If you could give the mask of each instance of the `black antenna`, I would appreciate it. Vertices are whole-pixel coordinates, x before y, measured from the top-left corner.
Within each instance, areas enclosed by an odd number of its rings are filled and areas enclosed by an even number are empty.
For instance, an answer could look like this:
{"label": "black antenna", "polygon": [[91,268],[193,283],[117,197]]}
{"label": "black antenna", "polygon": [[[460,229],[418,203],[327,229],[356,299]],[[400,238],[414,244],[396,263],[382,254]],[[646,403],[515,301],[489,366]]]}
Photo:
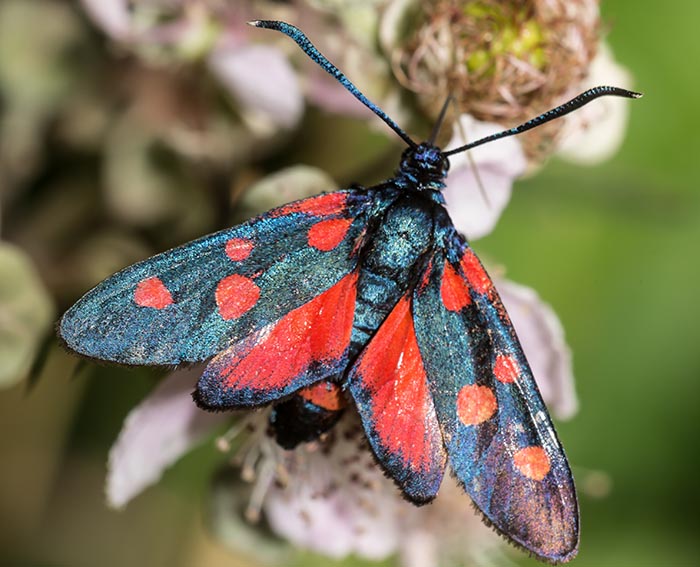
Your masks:
{"label": "black antenna", "polygon": [[285,22],[269,20],[258,20],[247,22],[251,26],[275,30],[285,34],[298,44],[301,49],[316,63],[337,80],[352,94],[379,117],[407,143],[410,147],[415,148],[417,145],[383,110],[371,101],[336,67],[315,47],[303,32],[294,26]]}
{"label": "black antenna", "polygon": [[597,98],[605,96],[616,96],[635,99],[640,98],[643,94],[616,87],[606,86],[600,86],[588,90],[582,93],[565,103],[550,110],[524,123],[504,131],[490,135],[452,150],[444,152],[444,155],[448,156],[468,150],[486,143],[510,136],[516,135],[563,116],[583,106]]}
{"label": "black antenna", "polygon": [[433,146],[434,144],[446,114],[449,105],[454,99],[453,95],[449,95],[446,100],[441,109],[440,113],[431,133],[428,143]]}

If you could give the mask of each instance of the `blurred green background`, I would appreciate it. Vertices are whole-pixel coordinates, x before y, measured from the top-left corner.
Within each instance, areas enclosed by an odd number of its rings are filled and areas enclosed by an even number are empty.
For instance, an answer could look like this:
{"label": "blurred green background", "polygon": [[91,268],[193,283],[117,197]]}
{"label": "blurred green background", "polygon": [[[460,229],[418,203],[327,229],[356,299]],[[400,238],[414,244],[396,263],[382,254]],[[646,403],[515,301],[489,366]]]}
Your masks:
{"label": "blurred green background", "polygon": [[[614,31],[608,37],[618,60],[630,69],[644,98],[633,104],[626,142],[617,156],[602,166],[582,168],[552,160],[538,176],[518,183],[513,198],[494,233],[476,244],[477,252],[507,266],[509,279],[531,286],[554,307],[563,322],[574,357],[581,412],[572,420],[557,426],[581,490],[582,542],[576,566],[690,566],[700,564],[699,498],[696,480],[700,413],[699,285],[700,279],[700,196],[698,174],[700,112],[698,108],[700,45],[697,38],[700,4],[695,2],[645,3],[604,0],[602,12]],[[211,539],[202,525],[208,478],[220,458],[210,446],[195,451],[167,473],[165,479],[119,512],[107,510],[102,500],[106,457],[126,414],[152,387],[158,376],[146,371],[93,367],[74,375],[75,361],[53,345],[37,384],[28,393],[26,383],[0,392],[0,565],[132,565],[215,566],[248,564]],[[323,167],[340,182],[379,180],[393,169],[385,138],[348,119],[333,118],[311,111],[302,126],[305,154],[278,151],[264,166],[271,169],[299,161]],[[53,214],[70,220],[72,208],[91,206],[73,185],[95,186],[96,162],[88,156],[72,153],[69,163],[62,163],[62,148],[50,146],[51,160],[13,220],[3,208],[3,231],[20,243],[32,242],[32,257],[55,253],[50,239]],[[93,65],[104,53],[104,39],[87,32],[88,53],[77,56],[81,65]],[[68,98],[78,102],[86,95],[79,80],[68,85]],[[182,228],[179,241],[195,236],[199,227]],[[514,561],[526,566],[538,564],[514,553]],[[308,141],[322,130],[325,134],[315,149]],[[31,236],[18,220],[31,222]],[[68,306],[69,291],[56,313]],[[84,269],[74,263],[64,269]],[[384,158],[372,160],[374,150]],[[308,559],[322,566],[326,560]]]}

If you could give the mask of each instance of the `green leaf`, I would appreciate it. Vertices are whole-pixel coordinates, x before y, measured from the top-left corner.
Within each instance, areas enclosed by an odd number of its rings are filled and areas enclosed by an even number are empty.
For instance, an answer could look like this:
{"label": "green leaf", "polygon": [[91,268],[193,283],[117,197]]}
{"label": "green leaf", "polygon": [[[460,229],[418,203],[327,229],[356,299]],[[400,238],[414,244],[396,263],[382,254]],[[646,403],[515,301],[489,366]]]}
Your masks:
{"label": "green leaf", "polygon": [[0,388],[7,388],[22,380],[29,372],[46,333],[51,327],[55,313],[52,299],[40,279],[29,257],[20,249],[12,244],[0,243],[0,318]]}
{"label": "green leaf", "polygon": [[314,167],[302,165],[287,168],[266,177],[249,187],[237,206],[234,222],[241,222],[275,207],[297,200],[313,196],[325,191],[332,191],[338,188],[336,183],[323,171]]}

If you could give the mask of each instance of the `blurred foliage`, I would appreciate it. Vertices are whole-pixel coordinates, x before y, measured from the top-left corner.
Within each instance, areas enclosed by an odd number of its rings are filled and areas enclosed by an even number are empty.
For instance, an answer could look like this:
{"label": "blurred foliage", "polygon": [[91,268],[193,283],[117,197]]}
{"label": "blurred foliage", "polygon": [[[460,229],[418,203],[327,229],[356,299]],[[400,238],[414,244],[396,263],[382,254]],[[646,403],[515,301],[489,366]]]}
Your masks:
{"label": "blurred foliage", "polygon": [[52,301],[47,291],[37,276],[31,263],[23,252],[10,244],[0,242],[0,273],[4,274],[0,282],[0,361],[0,389],[12,386],[27,375],[38,352],[43,337],[51,327],[51,323],[54,315]]}
{"label": "blurred foliage", "polygon": [[[563,321],[574,356],[581,410],[576,419],[558,426],[581,490],[582,544],[576,566],[694,566],[700,556],[697,512],[700,502],[696,488],[700,359],[698,355],[700,204],[697,163],[699,114],[696,99],[700,76],[685,64],[700,59],[696,30],[700,5],[684,0],[669,5],[606,0],[602,11],[615,30],[609,38],[618,58],[630,68],[646,98],[634,104],[626,143],[617,157],[602,167],[580,168],[553,161],[534,178],[521,182],[495,233],[475,245],[478,252],[505,265],[510,279],[530,285],[552,304]],[[274,196],[275,184],[256,184],[260,202],[251,203],[245,189],[268,173],[305,163],[324,171],[301,170],[322,188],[332,183],[376,182],[393,171],[399,149],[364,123],[310,110],[296,132],[272,138],[248,132],[231,106],[195,65],[173,71],[143,67],[99,36],[74,3],[45,0],[0,2],[0,181],[3,249],[0,258],[0,332],[23,333],[25,346],[2,354],[1,383],[24,374],[52,316],[52,301],[62,310],[93,284],[123,266],[204,233],[224,227]],[[206,534],[201,512],[210,477],[221,462],[211,445],[193,452],[166,474],[165,479],[118,513],[104,508],[102,490],[107,453],[128,411],[151,389],[155,376],[147,371],[95,366],[71,379],[76,360],[54,347],[31,395],[20,384],[0,393],[2,471],[0,477],[0,563],[15,565],[164,565],[208,567],[250,565],[250,559],[234,555]],[[304,557],[303,565],[328,565],[325,559]],[[536,565],[514,552],[517,564]],[[31,304],[29,316],[19,306]]]}

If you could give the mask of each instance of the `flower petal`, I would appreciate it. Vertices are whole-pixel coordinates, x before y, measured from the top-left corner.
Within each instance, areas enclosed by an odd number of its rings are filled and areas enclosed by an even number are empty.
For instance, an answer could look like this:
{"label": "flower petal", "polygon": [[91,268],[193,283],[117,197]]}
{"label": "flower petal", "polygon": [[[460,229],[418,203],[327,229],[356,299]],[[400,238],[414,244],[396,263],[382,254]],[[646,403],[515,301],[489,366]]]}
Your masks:
{"label": "flower petal", "polygon": [[132,19],[128,0],[81,0],[83,6],[89,17],[109,35],[114,39],[123,40],[128,39],[132,32]]}
{"label": "flower petal", "polygon": [[446,475],[441,486],[439,495],[430,506],[416,507],[404,501],[403,507],[399,509],[401,528],[401,541],[399,547],[400,566],[405,567],[416,567],[424,565],[492,565],[503,564],[503,561],[488,561],[489,557],[500,550],[504,542],[499,536],[482,521],[482,515],[474,507],[470,498],[455,478],[451,475]]}
{"label": "flower petal", "polygon": [[329,447],[329,451],[314,450],[314,445],[305,444],[293,451],[285,452],[286,461],[283,466],[288,472],[287,486],[273,485],[266,496],[264,511],[272,531],[298,546],[339,559],[353,553],[370,560],[380,560],[397,551],[400,537],[400,506],[412,506],[404,502],[394,484],[386,478],[374,461],[366,444],[356,416],[344,418],[336,427],[334,441]]}
{"label": "flower petal", "polygon": [[263,119],[278,127],[293,128],[301,118],[304,108],[303,96],[299,82],[293,69],[282,52],[271,46],[230,44],[223,43],[212,52],[209,59],[209,64],[213,72],[243,107],[244,112],[252,115],[245,118]]}
{"label": "flower petal", "polygon": [[[584,107],[566,117],[565,127],[562,132],[558,155],[567,160],[580,165],[595,165],[608,159],[616,153],[624,139],[629,113],[629,100],[617,97],[603,97],[594,103]],[[609,47],[601,43],[598,53],[592,62],[587,79],[580,85],[580,90],[599,85],[613,85],[624,88],[632,88],[632,78],[628,70],[616,62]]]}
{"label": "flower petal", "polygon": [[[515,138],[507,138],[475,148],[468,153],[462,153],[450,157],[451,169],[443,192],[450,215],[457,229],[471,239],[483,237],[492,231],[510,198],[512,184],[515,179],[524,173],[527,163],[520,144]],[[455,126],[454,135],[447,147],[455,147],[467,143],[461,131],[472,141],[504,129],[500,126],[492,123],[479,122],[468,115],[462,115]]]}
{"label": "flower petal", "polygon": [[361,104],[341,85],[335,80],[324,73],[310,72],[307,78],[307,91],[306,95],[309,101],[328,112],[354,117],[367,119],[374,115],[368,108]]}
{"label": "flower petal", "polygon": [[219,424],[230,418],[230,414],[214,414],[205,412],[196,407],[190,395],[201,369],[194,368],[175,372],[162,381],[146,399],[129,413],[117,440],[110,451],[106,484],[107,502],[114,507],[121,507],[147,487],[158,481],[164,470],[201,441]]}
{"label": "flower petal", "polygon": [[356,414],[350,412],[338,424],[330,442],[320,447],[310,444],[285,452],[280,468],[286,471],[284,483],[272,483],[265,497],[264,511],[269,525],[276,534],[297,546],[336,558],[342,558],[351,553],[368,560],[381,560],[397,552],[400,556],[400,564],[405,567],[445,564],[439,561],[459,558],[469,562],[500,545],[500,539],[482,523],[469,498],[453,477],[445,476],[438,498],[429,506],[417,507],[404,499],[395,484],[383,474],[382,470],[372,457]]}
{"label": "flower petal", "polygon": [[400,565],[403,567],[422,567],[432,565],[439,565],[439,561],[440,557],[439,553],[441,541],[439,535],[425,526],[424,529],[411,530],[410,537],[405,537],[399,551],[400,557]]}
{"label": "flower petal", "polygon": [[[293,450],[283,451],[265,432],[268,419],[264,413],[244,424],[249,435],[231,459],[242,467],[236,474],[247,480],[255,480],[251,490],[240,492],[251,496],[244,516],[256,522],[262,511],[272,532],[293,545],[336,558],[354,554],[364,559],[381,560],[392,554],[399,554],[402,566],[451,564],[458,560],[471,564],[500,548],[501,539],[482,523],[468,496],[452,476],[445,476],[438,498],[429,506],[418,507],[406,501],[393,481],[386,476],[373,457],[356,411],[350,407],[331,433],[315,442],[302,444]],[[217,531],[227,541],[240,537],[238,528],[235,536],[225,527],[239,522],[241,503],[222,503],[217,494],[216,519]],[[220,488],[233,494],[241,483],[228,474]]]}
{"label": "flower petal", "polygon": [[241,479],[241,469],[225,465],[214,477],[208,497],[207,511],[209,515],[207,524],[212,534],[229,550],[238,556],[255,557],[256,565],[265,566],[288,565],[293,564],[293,547],[272,532],[247,518],[245,512],[250,501],[253,485]]}
{"label": "flower petal", "polygon": [[496,284],[504,304],[511,318],[544,400],[554,415],[561,420],[572,417],[578,409],[578,402],[575,394],[571,352],[565,340],[563,327],[552,308],[541,299],[533,289],[500,278]]}

